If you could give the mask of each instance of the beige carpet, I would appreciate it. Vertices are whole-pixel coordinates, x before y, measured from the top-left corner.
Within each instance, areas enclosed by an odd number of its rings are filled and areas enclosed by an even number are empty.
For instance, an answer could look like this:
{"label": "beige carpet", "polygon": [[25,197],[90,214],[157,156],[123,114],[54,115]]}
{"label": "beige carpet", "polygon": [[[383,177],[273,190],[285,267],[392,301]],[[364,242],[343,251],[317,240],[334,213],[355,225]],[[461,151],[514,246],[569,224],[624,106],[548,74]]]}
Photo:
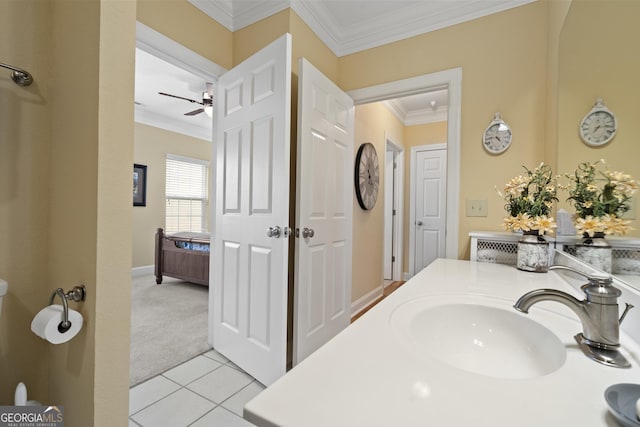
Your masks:
{"label": "beige carpet", "polygon": [[210,346],[207,342],[208,314],[208,287],[165,277],[162,285],[156,285],[154,275],[135,277],[132,281],[131,317],[130,386],[136,385],[208,350]]}

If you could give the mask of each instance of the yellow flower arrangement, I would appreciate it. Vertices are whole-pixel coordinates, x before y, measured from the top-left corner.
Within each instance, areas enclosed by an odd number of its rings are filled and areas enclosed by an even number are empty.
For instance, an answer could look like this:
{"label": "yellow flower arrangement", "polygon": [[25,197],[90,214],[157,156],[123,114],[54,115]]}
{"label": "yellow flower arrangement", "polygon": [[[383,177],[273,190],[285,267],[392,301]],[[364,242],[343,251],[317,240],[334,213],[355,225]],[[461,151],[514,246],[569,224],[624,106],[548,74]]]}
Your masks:
{"label": "yellow flower arrangement", "polygon": [[572,204],[575,209],[576,231],[580,234],[585,234],[592,238],[597,233],[603,233],[609,235],[623,235],[630,229],[628,220],[624,220],[621,216],[630,209],[629,203],[632,196],[638,189],[638,183],[629,175],[621,172],[608,170],[604,158],[594,163],[582,162],[573,174],[565,174],[570,181],[568,201]]}
{"label": "yellow flower arrangement", "polygon": [[527,175],[521,175],[512,179],[504,186],[504,194],[496,189],[499,195],[506,200],[505,209],[509,214],[504,220],[503,226],[506,230],[527,232],[537,230],[539,235],[552,231],[556,226],[554,219],[550,214],[554,201],[557,201],[557,176],[554,176],[549,165],[542,163],[532,171],[523,166]]}

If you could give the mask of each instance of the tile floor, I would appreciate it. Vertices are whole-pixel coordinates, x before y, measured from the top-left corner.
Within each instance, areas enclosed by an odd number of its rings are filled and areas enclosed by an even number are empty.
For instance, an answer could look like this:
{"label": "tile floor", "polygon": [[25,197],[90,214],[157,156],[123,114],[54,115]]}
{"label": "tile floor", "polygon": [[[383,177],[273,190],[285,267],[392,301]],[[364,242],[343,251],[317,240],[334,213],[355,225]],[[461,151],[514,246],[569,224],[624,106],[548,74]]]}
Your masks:
{"label": "tile floor", "polygon": [[129,427],[179,427],[183,426],[204,427],[250,427],[254,425],[241,418],[243,405],[261,392],[265,387],[216,351],[211,350],[130,389],[129,400]]}
{"label": "tile floor", "polygon": [[[243,405],[265,389],[265,387],[215,350],[211,350],[130,389],[129,400],[129,427],[250,427],[254,425],[242,419]],[[405,282],[394,282],[385,288],[381,300],[400,287]],[[374,305],[374,303],[353,319],[354,321]]]}

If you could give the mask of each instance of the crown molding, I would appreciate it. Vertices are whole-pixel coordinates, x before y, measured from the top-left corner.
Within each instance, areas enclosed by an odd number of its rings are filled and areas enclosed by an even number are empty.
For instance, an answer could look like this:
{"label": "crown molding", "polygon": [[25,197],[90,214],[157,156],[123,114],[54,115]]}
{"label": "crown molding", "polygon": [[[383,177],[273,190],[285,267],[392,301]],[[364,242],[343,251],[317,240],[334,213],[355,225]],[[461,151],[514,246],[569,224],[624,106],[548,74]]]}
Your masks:
{"label": "crown molding", "polygon": [[447,108],[438,108],[435,110],[428,108],[421,110],[415,110],[408,113],[406,117],[404,122],[406,126],[410,126],[426,124],[447,121]]}
{"label": "crown molding", "polygon": [[412,3],[406,7],[399,6],[394,12],[385,14],[361,23],[347,28],[338,26],[335,18],[323,2],[311,0],[292,0],[291,7],[325,44],[339,57],[419,35],[530,3],[537,0],[514,0],[498,2],[492,1],[464,0],[453,2],[424,2]]}
{"label": "crown molding", "polygon": [[196,7],[230,31],[234,32],[234,20],[232,0],[189,0],[187,1]]}
{"label": "crown molding", "polygon": [[338,51],[341,51],[342,32],[329,12],[323,2],[319,2],[300,0],[292,2],[291,7],[294,12],[303,20],[330,50],[339,57]]}
{"label": "crown molding", "polygon": [[277,13],[291,6],[291,0],[250,1],[245,1],[241,2],[229,0],[188,0],[189,2],[232,32],[239,30]]}
{"label": "crown molding", "polygon": [[193,5],[231,31],[236,31],[290,7],[335,54],[339,57],[404,39],[531,3],[538,0],[505,0],[499,1],[473,0],[408,2],[404,5],[400,2],[393,12],[380,15],[372,19],[362,20],[358,23],[349,26],[341,25],[324,1],[312,0],[280,0],[258,1],[208,0],[187,0]]}
{"label": "crown molding", "polygon": [[[242,2],[234,1],[234,31],[244,28],[290,7],[290,0],[271,0],[267,1]],[[238,5],[242,5],[242,8],[237,8]]]}
{"label": "crown molding", "polygon": [[394,100],[383,101],[383,105],[405,126],[412,126],[447,121],[447,107],[441,107],[434,110],[430,108],[421,109],[408,112]]}

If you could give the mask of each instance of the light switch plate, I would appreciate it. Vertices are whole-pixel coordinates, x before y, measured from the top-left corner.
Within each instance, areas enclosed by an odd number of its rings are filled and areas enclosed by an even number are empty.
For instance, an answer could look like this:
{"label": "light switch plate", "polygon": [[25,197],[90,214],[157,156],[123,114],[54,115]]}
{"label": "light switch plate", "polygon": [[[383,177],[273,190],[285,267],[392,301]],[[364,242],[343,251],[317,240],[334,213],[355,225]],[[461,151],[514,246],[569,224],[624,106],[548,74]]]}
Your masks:
{"label": "light switch plate", "polygon": [[466,200],[466,217],[487,217],[488,213],[487,200]]}

